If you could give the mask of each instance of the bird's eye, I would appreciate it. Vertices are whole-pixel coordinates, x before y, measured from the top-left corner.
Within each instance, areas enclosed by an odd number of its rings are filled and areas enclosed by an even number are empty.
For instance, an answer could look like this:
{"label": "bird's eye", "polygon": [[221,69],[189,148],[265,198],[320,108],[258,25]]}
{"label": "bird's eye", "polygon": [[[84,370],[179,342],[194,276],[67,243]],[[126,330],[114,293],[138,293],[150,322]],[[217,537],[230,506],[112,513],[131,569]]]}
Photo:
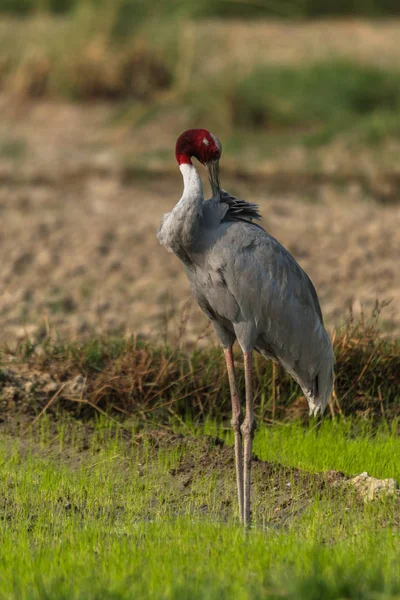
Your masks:
{"label": "bird's eye", "polygon": [[206,144],[204,145],[209,146],[209,140],[208,142],[207,138],[203,138],[203,144]]}

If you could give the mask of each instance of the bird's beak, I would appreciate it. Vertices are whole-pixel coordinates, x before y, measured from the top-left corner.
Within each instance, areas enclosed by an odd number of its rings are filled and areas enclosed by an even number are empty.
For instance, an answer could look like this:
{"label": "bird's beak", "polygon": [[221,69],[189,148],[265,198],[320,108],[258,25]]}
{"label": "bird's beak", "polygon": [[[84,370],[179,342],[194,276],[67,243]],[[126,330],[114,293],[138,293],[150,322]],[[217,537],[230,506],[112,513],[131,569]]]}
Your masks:
{"label": "bird's beak", "polygon": [[213,197],[218,196],[220,194],[219,171],[219,160],[207,163],[207,166],[209,174],[209,179],[212,191]]}

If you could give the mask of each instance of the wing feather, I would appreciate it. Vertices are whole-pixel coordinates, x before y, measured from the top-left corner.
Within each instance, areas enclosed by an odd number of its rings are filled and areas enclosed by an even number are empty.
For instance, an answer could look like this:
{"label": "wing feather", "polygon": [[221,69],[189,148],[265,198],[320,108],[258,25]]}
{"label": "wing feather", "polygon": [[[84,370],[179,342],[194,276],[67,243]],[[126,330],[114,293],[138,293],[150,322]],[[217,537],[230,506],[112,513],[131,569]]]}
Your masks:
{"label": "wing feather", "polygon": [[258,205],[254,203],[250,203],[234,196],[225,190],[221,189],[220,192],[220,202],[227,205],[227,210],[224,217],[224,220],[243,220],[251,222],[253,220],[257,220],[261,219],[261,216]]}
{"label": "wing feather", "polygon": [[[226,229],[209,256],[208,271],[218,266],[223,269],[225,285],[238,307],[238,317],[233,320],[236,335],[242,347],[253,340],[258,350],[267,357],[275,359],[298,381],[307,397],[312,412],[325,407],[332,391],[334,358],[331,343],[323,323],[319,301],[312,282],[293,257],[279,242],[255,223],[233,223]],[[225,301],[218,304],[218,313],[223,315],[227,305]],[[232,315],[226,315],[230,320]]]}

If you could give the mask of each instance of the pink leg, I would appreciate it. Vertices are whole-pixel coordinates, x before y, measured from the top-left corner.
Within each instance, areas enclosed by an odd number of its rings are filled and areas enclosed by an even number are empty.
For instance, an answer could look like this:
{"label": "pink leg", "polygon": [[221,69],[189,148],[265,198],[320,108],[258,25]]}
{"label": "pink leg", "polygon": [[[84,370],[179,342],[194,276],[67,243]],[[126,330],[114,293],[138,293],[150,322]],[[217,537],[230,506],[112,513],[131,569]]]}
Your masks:
{"label": "pink leg", "polygon": [[253,404],[252,381],[252,351],[244,352],[245,374],[246,400],[246,412],[245,419],[241,428],[244,440],[244,520],[244,526],[250,526],[250,494],[251,472],[252,448],[252,443],[254,435],[255,426],[255,422]]}
{"label": "pink leg", "polygon": [[244,490],[243,483],[243,467],[242,444],[242,436],[240,427],[242,419],[242,415],[239,398],[236,386],[232,347],[224,349],[225,358],[227,367],[230,388],[232,407],[232,417],[231,424],[234,431],[235,452],[236,479],[237,483],[238,499],[240,520],[243,524],[243,494]]}

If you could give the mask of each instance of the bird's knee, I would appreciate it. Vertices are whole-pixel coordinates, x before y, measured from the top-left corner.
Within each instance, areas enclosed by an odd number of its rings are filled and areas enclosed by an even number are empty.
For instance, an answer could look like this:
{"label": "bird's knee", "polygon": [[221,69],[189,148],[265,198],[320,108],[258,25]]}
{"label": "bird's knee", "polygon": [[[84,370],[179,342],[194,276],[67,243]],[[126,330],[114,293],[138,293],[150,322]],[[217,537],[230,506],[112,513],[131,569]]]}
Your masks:
{"label": "bird's knee", "polygon": [[232,427],[235,433],[240,433],[243,419],[243,417],[242,413],[239,409],[239,411],[232,415],[231,424]]}
{"label": "bird's knee", "polygon": [[244,437],[251,436],[251,438],[253,438],[256,427],[256,422],[254,418],[250,419],[252,420],[246,418],[241,426],[241,430],[242,434]]}

